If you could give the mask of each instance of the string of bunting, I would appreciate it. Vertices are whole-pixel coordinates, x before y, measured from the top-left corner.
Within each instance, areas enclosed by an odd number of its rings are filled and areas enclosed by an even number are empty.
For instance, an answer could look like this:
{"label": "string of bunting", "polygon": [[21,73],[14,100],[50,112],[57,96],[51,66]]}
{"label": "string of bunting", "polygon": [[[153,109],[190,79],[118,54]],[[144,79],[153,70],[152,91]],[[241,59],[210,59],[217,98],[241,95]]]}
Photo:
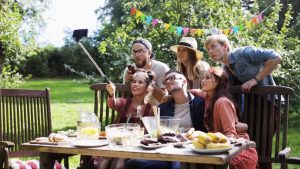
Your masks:
{"label": "string of bunting", "polygon": [[133,6],[130,10],[130,15],[136,17],[134,18],[139,19],[148,25],[152,25],[152,27],[156,27],[159,24],[163,25],[163,26],[167,32],[168,31],[171,33],[176,33],[177,35],[181,35],[186,36],[189,34],[192,36],[200,36],[204,34],[214,34],[223,33],[228,36],[230,34],[236,34],[240,31],[242,31],[245,29],[252,30],[256,26],[260,25],[258,24],[263,21],[263,13],[269,8],[276,2],[276,0],[272,3],[265,9],[257,15],[255,16],[250,20],[245,23],[245,25],[236,25],[231,27],[227,29],[209,28],[211,29],[192,28],[181,26],[176,26],[169,23],[164,23],[161,19],[155,18],[149,15],[147,15],[142,12],[134,7]]}

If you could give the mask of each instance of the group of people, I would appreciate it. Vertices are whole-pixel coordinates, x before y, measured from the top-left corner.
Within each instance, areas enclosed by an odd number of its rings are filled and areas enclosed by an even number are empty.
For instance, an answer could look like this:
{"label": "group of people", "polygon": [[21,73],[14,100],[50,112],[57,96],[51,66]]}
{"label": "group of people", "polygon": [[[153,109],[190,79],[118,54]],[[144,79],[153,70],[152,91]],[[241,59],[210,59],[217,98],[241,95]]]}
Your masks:
{"label": "group of people", "polygon": [[[215,34],[207,37],[204,44],[209,56],[211,60],[221,62],[222,67],[210,67],[208,63],[202,60],[204,54],[198,50],[197,41],[192,37],[183,37],[178,44],[169,48],[177,54],[177,65],[176,70],[170,69],[166,64],[154,59],[153,51],[151,43],[145,39],[139,39],[134,41],[132,45],[132,54],[135,64],[136,70],[126,69],[124,75],[124,83],[131,85],[132,99],[114,98],[115,87],[113,83],[107,84],[107,90],[109,93],[108,106],[118,112],[117,122],[125,122],[128,112],[137,112],[137,106],[142,105],[141,116],[146,116],[153,115],[152,105],[159,105],[162,116],[173,116],[181,119],[179,126],[186,129],[193,128],[206,132],[220,132],[230,138],[235,139],[242,138],[249,140],[247,132],[247,125],[239,122],[237,105],[228,90],[230,85],[241,85],[243,91],[249,92],[252,87],[258,85],[275,85],[271,73],[281,61],[280,55],[273,50],[261,49],[249,46],[232,50],[229,40],[224,34]],[[123,159],[120,164],[114,164],[114,168],[137,169],[164,168],[162,169],[177,168],[181,167],[178,162],[151,161],[147,160],[128,159]],[[248,168],[246,169],[256,168],[258,157],[255,148],[248,148],[229,161],[230,168],[237,169]],[[213,168],[213,166],[205,166],[201,165],[201,168]],[[109,165],[102,165],[102,168],[109,168]],[[148,102],[145,100],[154,100],[154,102]],[[146,97],[154,97],[151,99]]]}

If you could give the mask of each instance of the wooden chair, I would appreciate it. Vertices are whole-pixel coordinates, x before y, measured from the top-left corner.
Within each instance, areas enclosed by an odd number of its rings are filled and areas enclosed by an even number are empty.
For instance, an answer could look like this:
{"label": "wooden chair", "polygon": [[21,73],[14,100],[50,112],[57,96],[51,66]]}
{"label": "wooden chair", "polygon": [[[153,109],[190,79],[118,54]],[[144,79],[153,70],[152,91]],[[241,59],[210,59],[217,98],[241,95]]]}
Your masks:
{"label": "wooden chair", "polygon": [[[52,130],[51,121],[50,98],[50,92],[47,88],[44,90],[34,90],[12,89],[0,89],[0,168],[8,169],[8,161],[9,157],[30,157],[39,156],[38,152],[29,150],[25,151],[21,149],[21,144],[42,136],[48,137]],[[68,160],[65,161],[65,166],[68,167]]]}
{"label": "wooden chair", "polygon": [[[107,103],[108,91],[107,93],[106,87],[107,83],[95,83],[97,84],[92,84],[90,87],[90,89],[94,91],[94,112],[99,118],[100,123],[101,121],[101,130],[104,130],[105,126],[113,123],[116,117],[116,111],[108,108]],[[120,97],[127,98],[131,97],[130,89],[128,85],[122,84],[115,84],[116,88],[116,97]]]}
{"label": "wooden chair", "polygon": [[242,117],[240,117],[240,121],[248,124],[248,132],[251,140],[256,142],[256,148],[258,153],[259,159],[259,167],[265,169],[272,168],[271,163],[280,163],[282,169],[287,168],[287,158],[289,154],[291,149],[287,145],[288,116],[289,102],[289,98],[295,91],[291,88],[283,86],[271,86],[253,87],[249,93],[243,93],[241,90],[241,86],[234,86],[230,88],[231,93],[237,98],[242,95],[244,95],[243,104],[243,110]]}

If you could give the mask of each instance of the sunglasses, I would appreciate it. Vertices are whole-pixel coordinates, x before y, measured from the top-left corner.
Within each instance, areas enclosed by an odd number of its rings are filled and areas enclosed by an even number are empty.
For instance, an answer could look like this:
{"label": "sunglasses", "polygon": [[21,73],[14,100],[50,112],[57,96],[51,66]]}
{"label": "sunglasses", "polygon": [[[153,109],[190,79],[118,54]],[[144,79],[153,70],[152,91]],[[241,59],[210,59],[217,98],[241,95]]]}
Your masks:
{"label": "sunglasses", "polygon": [[182,79],[184,79],[179,77],[177,78],[176,77],[176,75],[171,75],[173,76],[170,76],[162,81],[162,82],[165,86],[168,82],[172,82],[176,79]]}

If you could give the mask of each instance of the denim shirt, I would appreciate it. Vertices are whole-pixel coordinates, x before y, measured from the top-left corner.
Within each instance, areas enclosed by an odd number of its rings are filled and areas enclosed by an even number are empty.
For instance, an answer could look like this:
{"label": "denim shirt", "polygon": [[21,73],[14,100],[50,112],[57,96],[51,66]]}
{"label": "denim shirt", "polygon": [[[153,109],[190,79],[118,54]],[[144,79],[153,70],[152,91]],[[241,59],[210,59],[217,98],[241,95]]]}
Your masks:
{"label": "denim shirt", "polygon": [[[272,59],[279,57],[279,54],[273,50],[265,49],[260,49],[253,47],[247,46],[245,47],[239,48],[235,50],[229,54],[229,61],[230,67],[236,75],[238,80],[243,84],[256,76],[260,70],[264,67],[264,63],[269,60]],[[264,85],[275,85],[275,83],[271,75],[268,75],[257,84],[261,86]],[[234,85],[242,85],[240,84],[234,83],[236,84],[231,84]],[[230,74],[228,70],[226,71]]]}

